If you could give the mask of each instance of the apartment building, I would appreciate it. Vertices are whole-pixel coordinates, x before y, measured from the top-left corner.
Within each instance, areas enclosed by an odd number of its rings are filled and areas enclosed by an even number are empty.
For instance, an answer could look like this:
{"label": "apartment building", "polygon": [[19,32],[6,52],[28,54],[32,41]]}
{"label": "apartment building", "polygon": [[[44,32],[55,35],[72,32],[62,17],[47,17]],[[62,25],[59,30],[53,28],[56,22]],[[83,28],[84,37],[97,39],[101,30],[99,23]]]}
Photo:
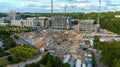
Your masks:
{"label": "apartment building", "polygon": [[51,18],[45,17],[41,17],[37,18],[40,20],[42,26],[47,27],[51,24],[50,23]]}
{"label": "apartment building", "polygon": [[88,33],[95,32],[99,29],[98,28],[97,24],[93,23],[96,21],[92,20],[80,20],[78,24],[79,28],[79,32],[84,32]]}
{"label": "apartment building", "polygon": [[20,20],[20,13],[15,11],[11,11],[7,13],[7,15],[6,20]]}
{"label": "apartment building", "polygon": [[61,30],[71,29],[72,27],[71,19],[73,19],[71,17],[59,16],[55,16],[51,18],[51,28],[54,29],[63,29]]}
{"label": "apartment building", "polygon": [[22,20],[11,20],[11,25],[16,26],[20,26],[24,27],[24,26],[28,27],[39,26],[41,25],[40,20],[34,19],[33,21],[33,18],[27,18],[26,20],[20,19]]}

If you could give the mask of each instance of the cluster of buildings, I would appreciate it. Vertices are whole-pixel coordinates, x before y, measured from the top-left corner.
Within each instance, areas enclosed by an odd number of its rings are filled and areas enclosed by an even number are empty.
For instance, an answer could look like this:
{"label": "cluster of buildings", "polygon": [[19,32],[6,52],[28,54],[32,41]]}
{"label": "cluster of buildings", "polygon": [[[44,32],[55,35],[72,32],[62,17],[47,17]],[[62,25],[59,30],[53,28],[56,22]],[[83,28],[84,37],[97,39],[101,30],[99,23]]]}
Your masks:
{"label": "cluster of buildings", "polygon": [[[30,18],[22,19],[20,13],[18,12],[12,11],[6,14],[9,15],[4,19],[6,19],[10,21],[10,25],[14,26],[29,27],[34,27],[38,26],[47,27],[48,28],[49,27],[53,29],[64,30],[68,30],[73,29],[72,20],[74,20],[70,17],[60,16],[54,16],[50,18],[48,17],[42,17],[34,18],[36,17]],[[78,24],[79,32],[88,33],[95,32],[99,29],[98,28],[97,24],[93,23],[96,21],[92,20],[78,20]],[[1,19],[0,21],[0,25],[1,24],[5,23],[2,21],[5,21]]]}
{"label": "cluster of buildings", "polygon": [[38,26],[42,26],[43,25],[44,27],[44,23],[48,22],[46,21],[48,20],[44,21],[42,21],[46,19],[45,18],[41,20],[40,19],[42,18],[33,18],[35,19],[31,18],[27,18],[25,19],[15,20],[11,20],[11,25],[14,26],[29,27]]}
{"label": "cluster of buildings", "polygon": [[32,35],[31,34],[28,38],[25,34],[25,36],[23,35],[24,36],[20,35],[19,39],[26,43],[30,44],[30,47],[33,48],[37,49],[41,52],[45,52],[43,51],[50,49],[52,46],[53,48],[53,40],[49,38],[45,38],[41,37],[40,38],[36,38]]}
{"label": "cluster of buildings", "polygon": [[63,61],[63,63],[67,63],[70,64],[70,67],[93,67],[92,63],[93,64],[92,60],[93,62],[92,57],[92,53],[89,51],[88,50],[85,54],[86,59],[84,60],[87,62],[84,62],[80,59],[72,59],[74,58],[70,55],[68,55],[64,56]]}
{"label": "cluster of buildings", "polygon": [[8,22],[7,24],[5,18],[1,17],[3,18],[0,18],[0,26],[5,26],[10,24]]}
{"label": "cluster of buildings", "polygon": [[34,18],[36,17],[30,18],[22,19],[20,13],[13,11],[12,11],[8,13],[7,19],[11,21],[10,25],[15,26],[28,27],[42,26],[47,26],[49,24],[47,24],[50,20],[50,19],[46,17],[42,17]]}
{"label": "cluster of buildings", "polygon": [[92,52],[88,51],[85,53],[85,58],[87,59],[85,59],[87,67],[92,67],[93,65],[92,66],[93,63]]}

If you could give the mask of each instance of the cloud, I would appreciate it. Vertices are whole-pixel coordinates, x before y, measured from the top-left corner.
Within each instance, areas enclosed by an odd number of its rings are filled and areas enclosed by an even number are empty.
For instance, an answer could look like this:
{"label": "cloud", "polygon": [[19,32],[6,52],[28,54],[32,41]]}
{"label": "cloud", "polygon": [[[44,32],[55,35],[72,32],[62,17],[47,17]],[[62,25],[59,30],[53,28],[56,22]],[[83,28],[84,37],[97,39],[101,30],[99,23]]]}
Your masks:
{"label": "cloud", "polygon": [[[0,0],[0,7],[1,11],[3,11],[8,8],[9,9],[11,9],[25,12],[26,11],[31,12],[35,11],[34,12],[38,11],[43,12],[47,11],[45,12],[50,12],[51,6],[50,8],[51,4],[51,0],[43,0],[45,1],[41,0],[17,0],[17,3],[16,0],[10,0],[12,1],[8,0]],[[67,6],[67,11],[70,12],[74,12],[72,11],[76,12],[80,12],[83,11],[81,12],[88,11],[98,11],[99,5],[99,0],[54,0],[54,12],[64,12],[64,8],[66,4]],[[101,0],[101,11],[110,11],[108,10],[116,11],[120,10],[120,0]],[[39,11],[42,10],[44,11]]]}

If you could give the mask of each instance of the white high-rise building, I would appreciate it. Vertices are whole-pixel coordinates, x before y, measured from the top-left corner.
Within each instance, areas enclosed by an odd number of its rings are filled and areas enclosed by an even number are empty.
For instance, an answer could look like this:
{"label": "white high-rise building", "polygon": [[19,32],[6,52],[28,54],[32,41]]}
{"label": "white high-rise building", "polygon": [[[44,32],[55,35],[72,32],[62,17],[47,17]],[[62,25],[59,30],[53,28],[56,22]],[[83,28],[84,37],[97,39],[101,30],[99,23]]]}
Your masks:
{"label": "white high-rise building", "polygon": [[9,15],[5,18],[8,20],[20,20],[20,13],[15,11],[10,11],[10,12],[6,14]]}

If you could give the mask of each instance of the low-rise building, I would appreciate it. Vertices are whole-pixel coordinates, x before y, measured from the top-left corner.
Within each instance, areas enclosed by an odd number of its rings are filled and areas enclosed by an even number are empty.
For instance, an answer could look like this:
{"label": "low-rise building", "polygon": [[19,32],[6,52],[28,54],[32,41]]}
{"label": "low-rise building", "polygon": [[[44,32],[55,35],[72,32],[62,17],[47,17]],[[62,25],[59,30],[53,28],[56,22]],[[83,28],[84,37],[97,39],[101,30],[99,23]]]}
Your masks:
{"label": "low-rise building", "polygon": [[77,59],[76,62],[76,66],[74,67],[81,67],[82,61],[79,59]]}
{"label": "low-rise building", "polygon": [[63,61],[63,63],[67,63],[70,64],[70,67],[74,67],[74,61],[71,55],[66,55]]}
{"label": "low-rise building", "polygon": [[92,64],[87,64],[87,67],[93,67]]}
{"label": "low-rise building", "polygon": [[83,62],[82,67],[87,67],[85,63],[84,64]]}
{"label": "low-rise building", "polygon": [[47,46],[47,43],[43,41],[38,41],[40,42],[33,42],[32,45],[33,46],[39,50],[42,51],[44,51],[46,46]]}
{"label": "low-rise building", "polygon": [[63,63],[69,63],[69,62],[71,58],[71,56],[70,55],[66,55],[66,56],[63,61]]}
{"label": "low-rise building", "polygon": [[89,51],[88,50],[85,54],[86,57],[92,57],[92,53]]}
{"label": "low-rise building", "polygon": [[[91,67],[92,63],[93,63],[92,60],[93,62],[92,56],[92,52],[88,51],[85,53],[86,58],[86,62],[87,66],[88,67]],[[89,65],[90,65],[90,66],[89,66]]]}

